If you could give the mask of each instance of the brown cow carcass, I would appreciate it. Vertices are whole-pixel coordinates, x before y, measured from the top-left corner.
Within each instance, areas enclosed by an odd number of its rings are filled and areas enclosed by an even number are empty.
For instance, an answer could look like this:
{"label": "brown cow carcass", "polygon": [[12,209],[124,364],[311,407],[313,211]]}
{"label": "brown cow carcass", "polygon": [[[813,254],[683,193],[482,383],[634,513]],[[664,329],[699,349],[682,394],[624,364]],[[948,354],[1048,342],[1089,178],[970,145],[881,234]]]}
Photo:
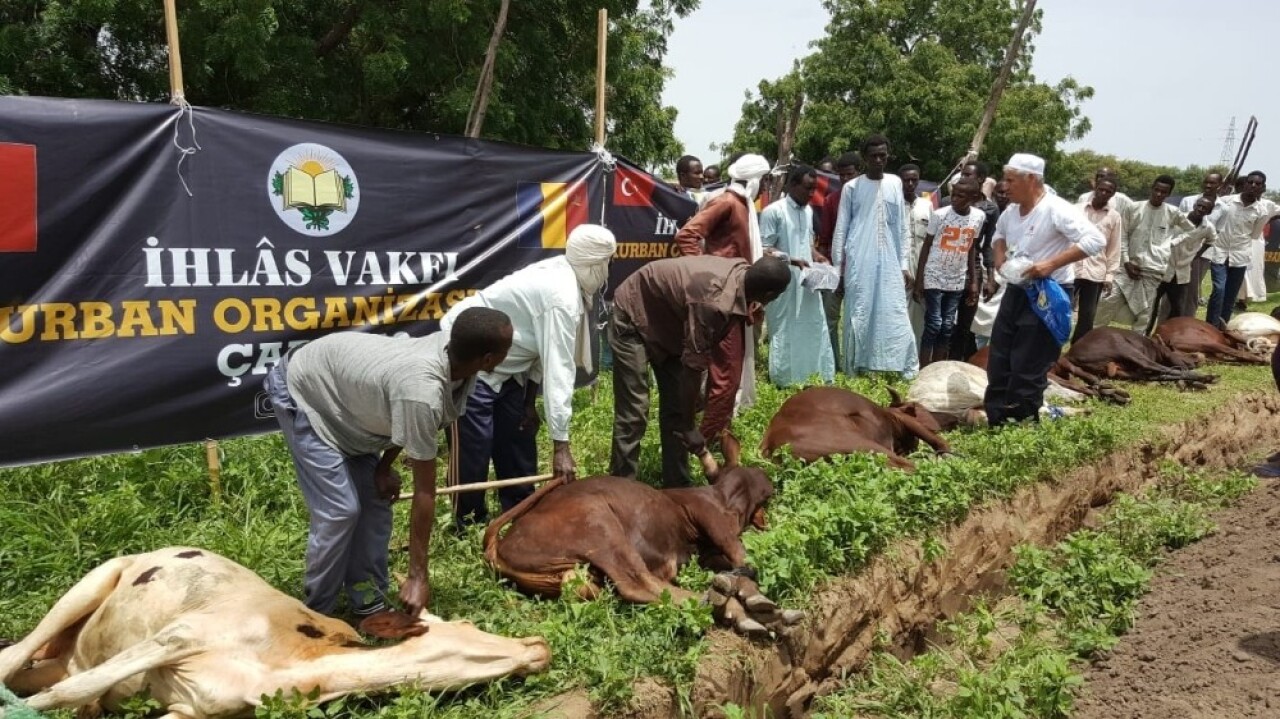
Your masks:
{"label": "brown cow carcass", "polygon": [[1252,364],[1268,364],[1272,347],[1269,343],[1262,343],[1263,351],[1255,351],[1250,343],[1258,344],[1259,340],[1245,340],[1229,332],[1223,332],[1205,321],[1191,317],[1171,318],[1160,324],[1153,336],[1156,341],[1162,343],[1169,349],[1192,355],[1202,355],[1210,360],[1226,362],[1240,362]]}
{"label": "brown cow carcass", "polygon": [[318,703],[353,693],[374,693],[398,686],[438,689],[458,688],[509,675],[539,672],[548,667],[550,652],[542,638],[508,639],[481,631],[467,622],[445,622],[429,615],[387,623],[379,617],[370,622],[407,639],[397,644],[375,647],[364,643],[351,625],[316,612],[272,587],[248,569],[207,550],[177,547],[114,559],[94,569],[63,596],[28,636],[0,653],[0,681],[20,694],[33,694],[26,704],[39,711],[61,708],[114,709],[125,699],[143,690],[167,709],[166,719],[196,719],[253,716],[262,696],[297,692]]}
{"label": "brown cow carcass", "polygon": [[913,470],[915,465],[906,458],[923,441],[940,454],[950,454],[950,446],[939,434],[941,427],[933,415],[917,403],[904,401],[896,391],[890,389],[891,403],[887,408],[860,394],[834,387],[811,387],[801,391],[786,400],[771,420],[762,438],[761,453],[769,459],[780,447],[787,446],[795,457],[808,462],[835,455],[868,452],[886,454],[891,467]]}
{"label": "brown cow carcass", "polygon": [[1092,330],[1071,346],[1067,354],[1058,361],[1058,371],[1090,383],[1101,382],[1104,378],[1136,381],[1173,382],[1184,388],[1203,389],[1216,380],[1216,376],[1195,371],[1198,363],[1193,356],[1169,348],[1137,332],[1113,327],[1100,327]]}
{"label": "brown cow carcass", "polygon": [[[1064,389],[1115,404],[1126,405],[1132,400],[1128,392],[1110,383],[1095,378],[1095,381],[1087,381],[1073,377],[1060,358],[1049,370],[1048,379],[1051,383]],[[967,360],[968,363],[987,370],[990,349],[989,345],[980,349]]]}
{"label": "brown cow carcass", "polygon": [[[586,581],[575,589],[580,596],[593,599],[608,581],[627,602],[656,603],[665,593],[677,602],[695,596],[674,583],[679,570],[695,556],[704,568],[735,574],[731,580],[717,582],[730,595],[740,591],[763,621],[781,620],[782,613],[755,589],[748,589],[740,579],[752,575],[740,535],[749,525],[764,528],[764,509],[775,489],[761,469],[737,466],[739,443],[726,433],[723,440],[727,465],[722,469],[706,451],[700,455],[711,486],[660,490],[633,479],[606,476],[548,484],[492,522],[484,534],[484,552],[489,564],[524,593],[551,598],[559,597],[579,566],[587,567]],[[749,634],[765,628],[746,621],[739,605],[724,606],[726,597],[713,597],[723,616]],[[797,617],[788,613],[787,623],[795,623]]]}

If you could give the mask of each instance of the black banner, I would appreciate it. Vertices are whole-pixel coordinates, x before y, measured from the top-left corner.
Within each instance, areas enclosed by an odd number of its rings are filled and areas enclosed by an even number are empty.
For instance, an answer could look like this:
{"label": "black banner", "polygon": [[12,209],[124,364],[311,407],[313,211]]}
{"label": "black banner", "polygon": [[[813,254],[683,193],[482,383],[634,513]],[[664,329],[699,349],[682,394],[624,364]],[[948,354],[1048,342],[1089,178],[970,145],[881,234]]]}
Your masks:
{"label": "black banner", "polygon": [[[285,350],[330,332],[350,329],[415,336],[429,333],[452,304],[503,276],[561,250],[571,228],[588,221],[613,223],[625,248],[669,241],[660,213],[675,219],[693,204],[625,162],[618,165],[652,190],[647,204],[617,204],[607,166],[595,154],[553,151],[447,136],[403,133],[152,104],[0,97],[0,374],[0,466],[274,430],[260,381]],[[614,284],[651,254],[624,248],[615,266]]]}

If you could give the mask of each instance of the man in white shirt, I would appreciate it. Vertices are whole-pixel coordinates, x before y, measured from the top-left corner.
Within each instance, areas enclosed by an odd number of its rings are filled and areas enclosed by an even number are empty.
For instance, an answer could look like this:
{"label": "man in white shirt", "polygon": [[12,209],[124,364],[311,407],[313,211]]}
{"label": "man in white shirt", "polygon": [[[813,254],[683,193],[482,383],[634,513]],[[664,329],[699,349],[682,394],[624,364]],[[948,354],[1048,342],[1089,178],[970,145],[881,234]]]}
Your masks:
{"label": "man in white shirt", "polygon": [[917,189],[920,179],[920,168],[914,164],[905,164],[899,168],[898,174],[902,184],[911,244],[908,272],[908,285],[906,289],[908,296],[910,322],[918,346],[922,337],[925,309],[923,304],[915,298],[912,290],[915,280],[915,272],[934,209],[932,202],[928,199],[917,195]]}
{"label": "man in white shirt", "polygon": [[[1213,199],[1201,195],[1195,202],[1187,219],[1195,228],[1173,239],[1173,247],[1167,269],[1157,291],[1150,320],[1145,333],[1151,335],[1156,325],[1157,318],[1164,319],[1182,316],[1194,316],[1194,306],[1187,312],[1185,298],[1188,293],[1193,259],[1217,240],[1216,229],[1211,219],[1215,204]],[[1161,297],[1168,297],[1167,314],[1161,315]]]}
{"label": "man in white shirt", "polygon": [[1247,175],[1241,193],[1222,198],[1221,213],[1217,222],[1218,241],[1210,252],[1213,289],[1208,305],[1206,321],[1224,329],[1231,316],[1233,307],[1252,258],[1253,241],[1261,237],[1263,229],[1272,216],[1280,214],[1280,206],[1262,196],[1266,188],[1266,175],[1255,170]]}
{"label": "man in white shirt", "polygon": [[[589,224],[576,227],[568,236],[564,255],[543,260],[516,271],[454,306],[441,321],[441,331],[447,332],[468,307],[482,306],[498,310],[509,316],[514,329],[512,346],[504,361],[492,371],[480,374],[467,402],[467,413],[456,421],[453,439],[460,485],[486,481],[491,459],[497,479],[537,475],[536,433],[539,425],[535,402],[540,386],[552,445],[552,473],[572,481],[576,470],[568,439],[577,367],[592,371],[589,328],[593,298],[604,284],[617,242],[607,228]],[[483,491],[455,495],[455,519],[460,528],[471,523],[486,523],[488,518]],[[498,489],[502,511],[510,509],[531,493],[529,485]]]}
{"label": "man in white shirt", "polygon": [[1115,183],[1109,178],[1096,179],[1091,202],[1079,206],[1086,216],[1102,233],[1106,242],[1104,251],[1077,263],[1074,269],[1075,277],[1075,294],[1078,306],[1077,321],[1071,339],[1073,343],[1078,341],[1093,328],[1100,300],[1106,294],[1110,293],[1116,273],[1119,269],[1123,228],[1123,220],[1118,212],[1110,207],[1109,203],[1115,191]]}
{"label": "man in white shirt", "polygon": [[[1097,181],[1101,179],[1109,179],[1117,189],[1108,204],[1109,207],[1123,214],[1126,209],[1135,203],[1127,194],[1118,191],[1119,185],[1117,170],[1104,166],[1097,169],[1093,182],[1096,186]],[[1080,205],[1091,204],[1093,197],[1093,192],[1089,191],[1080,195],[1076,204]]]}
{"label": "man in white shirt", "polygon": [[1099,306],[1097,324],[1104,326],[1114,321],[1140,332],[1145,330],[1154,307],[1156,293],[1169,265],[1175,236],[1184,242],[1195,227],[1180,210],[1164,202],[1175,186],[1174,178],[1161,174],[1153,182],[1147,202],[1133,205],[1123,212],[1124,226],[1121,243],[1120,271],[1115,275],[1114,290]]}
{"label": "man in white shirt", "polygon": [[[1207,247],[1197,253],[1191,263],[1186,288],[1183,294],[1180,316],[1194,316],[1201,300],[1200,291],[1205,274],[1209,272],[1210,262],[1207,256]],[[1190,215],[1197,201],[1202,198],[1208,198],[1213,205],[1212,213],[1208,217],[1208,223],[1216,228],[1222,204],[1219,195],[1223,181],[1221,172],[1208,172],[1203,178],[1201,187],[1202,191],[1199,195],[1184,197],[1178,208],[1185,214]]]}
{"label": "man in white shirt", "polygon": [[[997,222],[993,248],[995,265],[999,272],[1008,259],[1019,258],[1032,262],[1023,276],[1026,281],[1051,278],[1069,292],[1074,278],[1072,267],[1074,263],[1104,251],[1104,237],[1079,209],[1060,197],[1047,193],[1044,184],[1044,160],[1034,155],[1018,152],[1005,166],[1004,175],[1011,203]],[[1047,382],[1047,373],[1060,354],[1061,345],[1033,308],[1025,286],[1011,285],[1005,293],[993,326],[988,367],[988,383],[984,403],[990,427],[1013,421],[1037,420]]]}

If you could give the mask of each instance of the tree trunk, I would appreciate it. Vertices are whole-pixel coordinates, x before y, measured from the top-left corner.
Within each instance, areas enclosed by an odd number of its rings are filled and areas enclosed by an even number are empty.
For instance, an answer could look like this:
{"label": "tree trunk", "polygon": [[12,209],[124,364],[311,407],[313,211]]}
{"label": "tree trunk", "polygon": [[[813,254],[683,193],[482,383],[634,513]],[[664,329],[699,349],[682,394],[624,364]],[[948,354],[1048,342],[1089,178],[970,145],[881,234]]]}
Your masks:
{"label": "tree trunk", "polygon": [[792,151],[804,101],[803,92],[797,92],[793,100],[789,115],[783,113],[784,108],[780,108],[780,120],[781,130],[779,138],[779,145],[777,165],[781,166],[790,162]]}
{"label": "tree trunk", "polygon": [[331,52],[349,36],[363,9],[363,2],[356,0],[347,9],[343,16],[317,44],[315,48],[316,57],[324,57]]}
{"label": "tree trunk", "polygon": [[993,122],[999,102],[1021,49],[1025,32],[1034,14],[1036,0],[1026,0],[1022,15],[1017,26],[985,108],[979,126],[971,143],[969,153],[970,157],[977,157]]}
{"label": "tree trunk", "polygon": [[488,105],[495,71],[497,51],[507,22],[510,0],[501,0],[499,12],[486,53],[477,88],[468,116],[465,135],[476,139],[480,135]]}

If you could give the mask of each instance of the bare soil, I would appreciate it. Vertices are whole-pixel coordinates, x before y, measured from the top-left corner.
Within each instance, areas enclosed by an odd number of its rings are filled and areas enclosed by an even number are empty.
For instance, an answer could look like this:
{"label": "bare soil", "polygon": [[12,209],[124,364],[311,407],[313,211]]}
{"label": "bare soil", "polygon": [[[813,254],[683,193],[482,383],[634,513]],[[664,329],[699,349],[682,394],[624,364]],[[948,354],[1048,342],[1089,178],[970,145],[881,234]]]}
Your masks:
{"label": "bare soil", "polygon": [[1148,595],[1142,599],[1136,626],[1108,656],[1096,660],[1086,675],[1085,692],[1073,716],[1083,719],[1138,719],[1280,717],[1280,482],[1265,479],[1262,486],[1214,519],[1220,528],[1213,536],[1171,555],[1161,567]]}

